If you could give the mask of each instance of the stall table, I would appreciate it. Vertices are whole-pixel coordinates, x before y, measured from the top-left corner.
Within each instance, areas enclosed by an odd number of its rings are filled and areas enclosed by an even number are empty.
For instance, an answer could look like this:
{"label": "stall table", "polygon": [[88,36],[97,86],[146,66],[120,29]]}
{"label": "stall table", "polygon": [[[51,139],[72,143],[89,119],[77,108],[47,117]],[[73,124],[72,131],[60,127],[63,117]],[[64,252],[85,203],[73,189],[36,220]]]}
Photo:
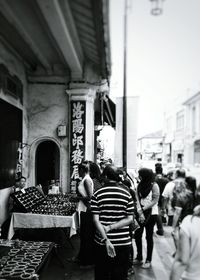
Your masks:
{"label": "stall table", "polygon": [[52,249],[54,248],[54,243],[48,242],[38,242],[28,241],[28,242],[16,240],[4,240],[0,239],[0,279],[20,280],[21,279],[38,279],[41,272],[48,263]]}
{"label": "stall table", "polygon": [[42,214],[24,213],[19,213],[16,212],[12,213],[10,225],[8,233],[8,240],[12,239],[17,229],[35,229],[56,228],[69,228],[70,230],[70,237],[75,234],[76,234],[78,226],[78,217],[76,211],[73,215],[69,216],[49,215]]}

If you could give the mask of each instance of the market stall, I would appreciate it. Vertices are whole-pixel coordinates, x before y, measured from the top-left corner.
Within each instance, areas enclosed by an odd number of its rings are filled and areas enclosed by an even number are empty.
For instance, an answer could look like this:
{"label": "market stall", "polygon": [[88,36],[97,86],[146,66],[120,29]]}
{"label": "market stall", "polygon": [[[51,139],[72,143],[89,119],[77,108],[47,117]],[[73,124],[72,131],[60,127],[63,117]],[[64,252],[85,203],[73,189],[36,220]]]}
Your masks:
{"label": "market stall", "polygon": [[14,212],[12,213],[10,225],[8,233],[8,237],[9,241],[14,235],[17,229],[41,229],[64,228],[69,228],[69,238],[76,233],[78,226],[78,219],[76,211],[76,204],[73,196],[66,194],[43,196],[34,186],[25,190],[17,192],[13,196],[14,202],[18,205],[18,209],[20,209],[20,212]]}
{"label": "market stall", "polygon": [[11,279],[15,280],[20,279],[39,279],[40,274],[48,262],[51,252],[54,247],[54,243],[48,242],[37,242],[29,241],[27,242],[19,240],[6,240],[0,239],[0,279]]}
{"label": "market stall", "polygon": [[26,229],[31,228],[37,229],[52,228],[70,228],[70,237],[75,234],[76,234],[78,226],[78,218],[76,213],[70,216],[58,216],[41,214],[23,213],[13,213],[11,219],[8,235],[8,237],[9,241],[13,237],[16,230],[22,228]]}

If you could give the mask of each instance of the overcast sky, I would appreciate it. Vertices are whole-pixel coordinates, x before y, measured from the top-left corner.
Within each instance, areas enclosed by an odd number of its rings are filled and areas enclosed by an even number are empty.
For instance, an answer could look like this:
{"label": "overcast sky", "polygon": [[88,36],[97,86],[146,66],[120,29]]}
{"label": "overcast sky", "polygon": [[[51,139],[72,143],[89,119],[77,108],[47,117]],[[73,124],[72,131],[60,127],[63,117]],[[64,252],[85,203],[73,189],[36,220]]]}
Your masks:
{"label": "overcast sky", "polygon": [[[127,69],[127,95],[133,95],[140,96],[138,131],[139,136],[156,131],[162,127],[164,109],[167,103],[169,107],[175,96],[188,96],[197,92],[200,88],[200,0],[165,0],[163,3],[163,14],[159,16],[151,16],[151,0],[129,0],[128,23]],[[124,6],[125,0],[110,0],[110,21],[112,67],[111,90],[111,97],[122,96],[123,92],[123,24]]]}

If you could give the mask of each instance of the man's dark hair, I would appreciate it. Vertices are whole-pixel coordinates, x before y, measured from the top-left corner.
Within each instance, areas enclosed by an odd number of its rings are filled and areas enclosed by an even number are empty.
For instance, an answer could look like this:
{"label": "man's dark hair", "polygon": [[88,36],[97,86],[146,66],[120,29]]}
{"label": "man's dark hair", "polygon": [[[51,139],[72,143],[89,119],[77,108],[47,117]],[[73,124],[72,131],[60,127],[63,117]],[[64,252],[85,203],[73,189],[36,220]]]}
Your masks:
{"label": "man's dark hair", "polygon": [[89,170],[89,161],[86,160],[82,162],[78,167],[79,173],[82,169],[82,171],[87,173]]}
{"label": "man's dark hair", "polygon": [[96,178],[96,179],[100,180],[100,178],[101,172],[99,167],[96,163],[92,162],[90,162],[90,175],[92,179]]}
{"label": "man's dark hair", "polygon": [[178,177],[185,178],[186,174],[184,169],[178,169],[176,172],[176,177]]}
{"label": "man's dark hair", "polygon": [[119,182],[120,180],[120,178],[117,167],[116,167],[113,165],[107,165],[104,170],[103,172],[103,176],[107,177],[107,179],[112,180]]}
{"label": "man's dark hair", "polygon": [[162,174],[163,173],[163,169],[162,166],[158,165],[159,166],[156,166],[155,170],[156,174]]}
{"label": "man's dark hair", "polygon": [[162,168],[162,163],[157,162],[156,164],[155,162],[155,168],[160,167]]}

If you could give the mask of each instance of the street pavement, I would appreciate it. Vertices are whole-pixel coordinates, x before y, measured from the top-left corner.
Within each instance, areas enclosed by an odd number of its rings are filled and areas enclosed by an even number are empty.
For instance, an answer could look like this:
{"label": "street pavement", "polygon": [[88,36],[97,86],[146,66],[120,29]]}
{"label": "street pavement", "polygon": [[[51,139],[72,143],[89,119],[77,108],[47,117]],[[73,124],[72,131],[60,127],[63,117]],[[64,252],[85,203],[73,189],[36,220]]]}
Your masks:
{"label": "street pavement", "polygon": [[[78,264],[74,263],[68,261],[68,259],[76,255],[78,251],[79,245],[79,240],[78,236],[73,236],[70,241],[66,242],[65,246],[58,251],[58,255],[54,254],[47,268],[43,273],[40,278],[40,280],[94,280],[94,272],[93,268],[87,269],[81,269]],[[154,248],[151,268],[147,269],[144,269],[139,266],[135,266],[135,274],[130,276],[128,280],[169,280],[170,271],[172,266],[173,260],[172,254],[174,253],[175,249],[173,241],[171,235],[171,228],[165,225],[165,236],[160,236],[154,233]],[[134,239],[133,241],[134,250],[135,248]],[[146,244],[144,235],[144,244]],[[155,229],[156,232],[156,226]]]}
{"label": "street pavement", "polygon": [[[135,276],[130,277],[129,279],[132,280],[136,279],[137,280],[169,280],[169,277],[173,261],[173,257],[172,256],[175,251],[175,248],[173,240],[171,236],[171,227],[167,226],[164,227],[165,231],[165,232],[164,236],[160,236],[155,233],[154,234],[154,247],[152,261],[152,265],[150,269],[144,269],[139,266],[135,266]],[[143,241],[144,245],[145,243],[145,237]],[[155,225],[155,229],[156,231],[156,227]]]}

